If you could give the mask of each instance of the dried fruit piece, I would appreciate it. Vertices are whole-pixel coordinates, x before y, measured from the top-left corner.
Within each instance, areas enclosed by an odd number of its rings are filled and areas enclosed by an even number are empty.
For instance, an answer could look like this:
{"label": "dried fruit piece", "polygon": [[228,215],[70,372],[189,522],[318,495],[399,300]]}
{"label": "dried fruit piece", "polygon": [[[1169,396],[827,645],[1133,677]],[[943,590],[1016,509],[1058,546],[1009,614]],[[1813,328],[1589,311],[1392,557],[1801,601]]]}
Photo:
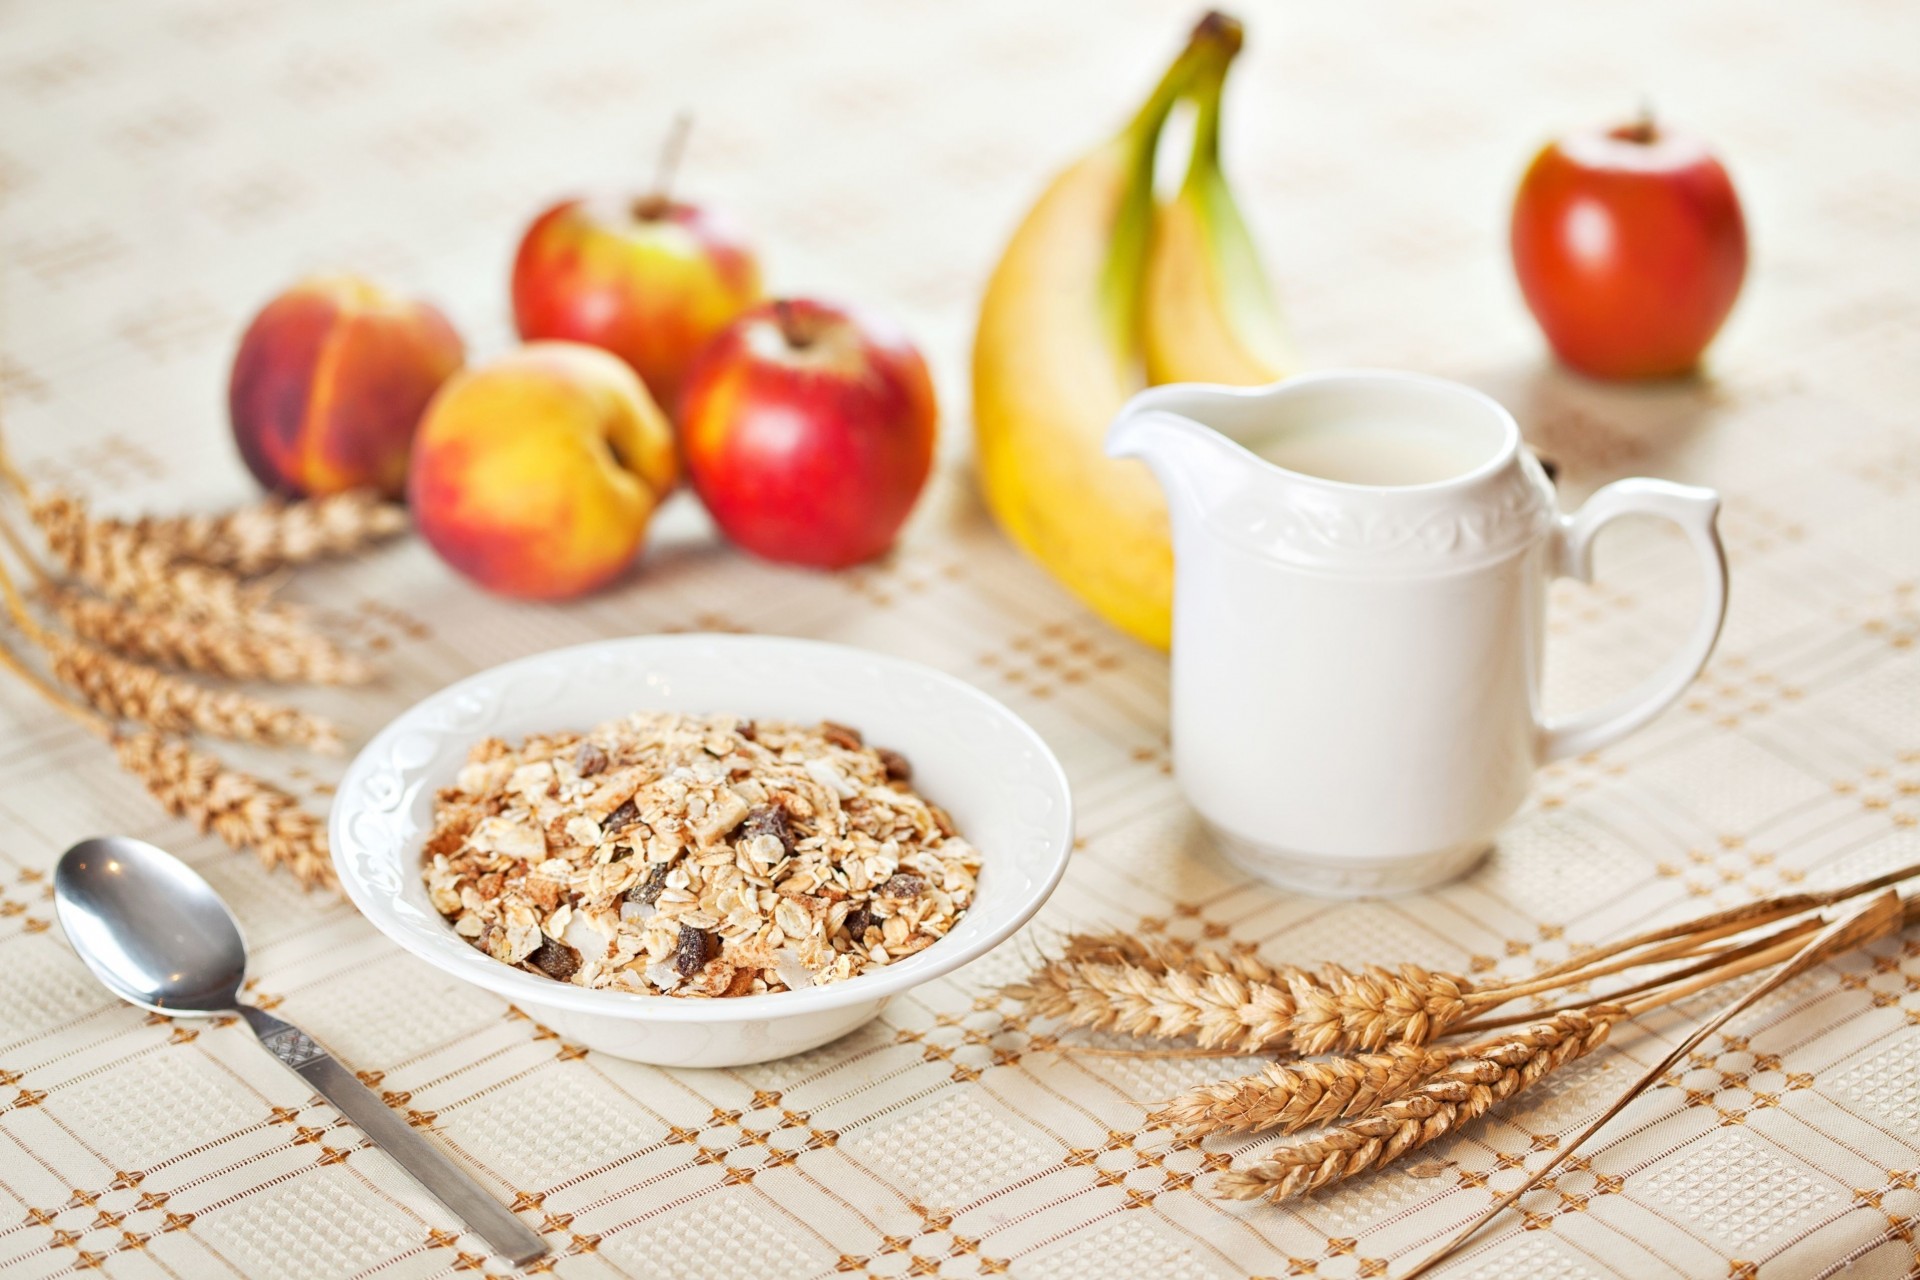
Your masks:
{"label": "dried fruit piece", "polygon": [[857,943],[864,943],[864,936],[868,928],[872,927],[873,918],[867,905],[863,903],[848,913],[845,919],[844,926],[851,940]]}
{"label": "dried fruit piece", "polygon": [[778,839],[785,853],[790,857],[796,851],[797,843],[787,812],[784,807],[776,805],[763,805],[750,810],[739,826],[741,838],[749,841],[762,836],[772,836]]}
{"label": "dried fruit piece", "polygon": [[570,979],[581,967],[582,962],[579,952],[572,947],[549,938],[543,938],[540,944],[527,958],[527,962],[552,978],[563,981]]}
{"label": "dried fruit piece", "polygon": [[889,748],[876,748],[876,754],[879,758],[888,779],[897,782],[910,782],[913,775],[912,765],[904,754]]}
{"label": "dried fruit piece", "polygon": [[879,892],[884,896],[896,898],[906,898],[915,897],[925,892],[928,887],[926,880],[918,875],[906,872],[898,872],[887,879],[880,887]]}
{"label": "dried fruit piece", "polygon": [[629,798],[610,813],[602,824],[603,832],[610,836],[617,834],[638,821],[639,813],[634,799]]}
{"label": "dried fruit piece", "polygon": [[820,728],[821,736],[834,745],[847,750],[858,750],[863,746],[864,740],[860,731],[849,726],[830,721],[822,721]]}
{"label": "dried fruit piece", "polygon": [[691,977],[698,972],[719,953],[721,943],[717,935],[692,926],[682,925],[679,932],[674,961],[675,967],[683,977]]}
{"label": "dried fruit piece", "polygon": [[591,741],[583,741],[577,749],[574,762],[576,772],[581,778],[591,777],[604,771],[609,763],[609,758],[604,750]]}
{"label": "dried fruit piece", "polygon": [[669,863],[658,863],[653,865],[645,880],[629,889],[626,894],[627,901],[646,906],[651,906],[656,902],[664,888],[669,870]]}

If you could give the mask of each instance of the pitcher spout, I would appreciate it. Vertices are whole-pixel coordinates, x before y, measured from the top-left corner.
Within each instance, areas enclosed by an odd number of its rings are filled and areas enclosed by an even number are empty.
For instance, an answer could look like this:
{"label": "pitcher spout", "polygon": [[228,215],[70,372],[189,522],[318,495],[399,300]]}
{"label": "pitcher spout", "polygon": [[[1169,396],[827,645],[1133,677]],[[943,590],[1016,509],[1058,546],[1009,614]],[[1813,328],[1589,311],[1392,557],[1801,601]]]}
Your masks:
{"label": "pitcher spout", "polygon": [[1148,465],[1166,496],[1169,510],[1176,523],[1193,518],[1246,483],[1247,473],[1256,462],[1242,447],[1213,428],[1180,413],[1135,399],[1113,422],[1106,435],[1105,450],[1112,458],[1138,458]]}

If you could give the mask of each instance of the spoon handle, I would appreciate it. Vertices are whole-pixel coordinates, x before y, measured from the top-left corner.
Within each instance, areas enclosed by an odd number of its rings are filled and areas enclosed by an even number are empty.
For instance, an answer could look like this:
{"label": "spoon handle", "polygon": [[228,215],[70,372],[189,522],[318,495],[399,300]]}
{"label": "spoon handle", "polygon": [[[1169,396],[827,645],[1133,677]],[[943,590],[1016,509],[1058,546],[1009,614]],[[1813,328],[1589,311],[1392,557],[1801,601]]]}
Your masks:
{"label": "spoon handle", "polygon": [[280,1061],[309,1084],[497,1253],[520,1267],[548,1253],[547,1245],[511,1212],[486,1193],[464,1170],[396,1113],[313,1038],[295,1026],[254,1007],[241,1005],[239,1010],[260,1040]]}

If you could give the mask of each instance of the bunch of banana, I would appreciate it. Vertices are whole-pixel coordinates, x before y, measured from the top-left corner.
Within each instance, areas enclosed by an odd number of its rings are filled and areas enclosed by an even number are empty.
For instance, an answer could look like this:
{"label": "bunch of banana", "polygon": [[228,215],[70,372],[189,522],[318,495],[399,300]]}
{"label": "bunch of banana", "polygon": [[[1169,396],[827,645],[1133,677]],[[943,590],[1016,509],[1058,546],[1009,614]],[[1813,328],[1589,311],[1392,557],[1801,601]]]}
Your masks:
{"label": "bunch of banana", "polygon": [[[1172,567],[1165,502],[1141,463],[1107,459],[1101,447],[1107,426],[1129,395],[1147,382],[1198,381],[1255,384],[1278,380],[1294,367],[1263,270],[1219,163],[1219,116],[1224,82],[1243,35],[1237,20],[1209,12],[1128,126],[1057,176],[1014,234],[989,282],[980,313],[973,358],[974,414],[979,471],[989,507],[1012,538],[1087,604],[1123,631],[1163,648],[1169,641]],[[1172,199],[1156,200],[1153,175],[1160,137],[1172,108],[1183,99],[1195,105],[1193,152],[1184,179]]]}

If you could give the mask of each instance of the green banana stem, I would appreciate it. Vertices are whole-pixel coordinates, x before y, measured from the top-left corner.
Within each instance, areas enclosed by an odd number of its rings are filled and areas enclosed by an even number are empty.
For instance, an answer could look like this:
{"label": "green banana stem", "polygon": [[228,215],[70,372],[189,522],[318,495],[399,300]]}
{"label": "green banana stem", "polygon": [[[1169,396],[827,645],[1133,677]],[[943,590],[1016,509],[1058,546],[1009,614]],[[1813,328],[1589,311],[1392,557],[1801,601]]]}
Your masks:
{"label": "green banana stem", "polygon": [[1196,72],[1189,93],[1195,108],[1193,146],[1179,196],[1199,211],[1230,307],[1251,346],[1287,368],[1294,362],[1291,345],[1257,247],[1226,178],[1220,155],[1221,116],[1225,85],[1232,61],[1228,59],[1204,66]]}
{"label": "green banana stem", "polygon": [[1136,351],[1141,289],[1153,219],[1155,161],[1161,132],[1174,105],[1203,85],[1214,83],[1214,132],[1217,136],[1218,86],[1242,44],[1243,30],[1239,21],[1218,11],[1209,11],[1196,26],[1186,46],[1118,139],[1127,152],[1129,177],[1109,240],[1108,256],[1101,284],[1101,307],[1115,351],[1130,353]]}
{"label": "green banana stem", "polygon": [[1191,93],[1195,106],[1192,150],[1183,185],[1192,186],[1204,181],[1208,171],[1218,172],[1221,111],[1225,83],[1232,64],[1230,60],[1202,69],[1195,77]]}

